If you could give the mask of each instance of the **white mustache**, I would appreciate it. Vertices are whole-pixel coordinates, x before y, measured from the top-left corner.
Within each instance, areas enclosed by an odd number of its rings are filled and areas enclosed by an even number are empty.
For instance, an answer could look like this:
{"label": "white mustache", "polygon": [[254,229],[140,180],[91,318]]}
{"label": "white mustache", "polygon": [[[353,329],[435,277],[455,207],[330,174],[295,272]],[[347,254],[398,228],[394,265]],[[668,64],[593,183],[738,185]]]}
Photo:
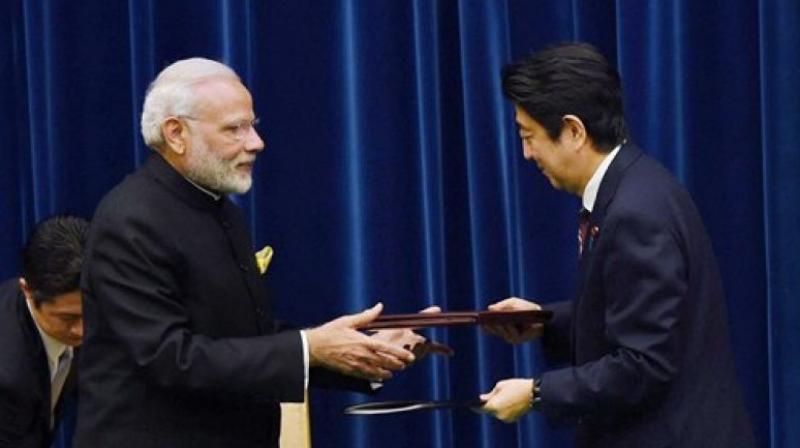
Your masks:
{"label": "white mustache", "polygon": [[252,164],[256,161],[256,157],[254,156],[246,156],[246,157],[238,158],[231,162],[233,166],[237,166],[241,164]]}

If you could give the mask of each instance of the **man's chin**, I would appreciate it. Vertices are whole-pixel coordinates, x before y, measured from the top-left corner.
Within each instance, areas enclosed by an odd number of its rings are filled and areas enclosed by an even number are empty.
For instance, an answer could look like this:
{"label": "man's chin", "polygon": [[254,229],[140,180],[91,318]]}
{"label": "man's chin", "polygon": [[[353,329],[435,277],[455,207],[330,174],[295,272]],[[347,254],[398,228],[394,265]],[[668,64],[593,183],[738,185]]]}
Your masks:
{"label": "man's chin", "polygon": [[251,189],[252,185],[252,177],[249,175],[243,176],[235,180],[224,186],[225,192],[233,194],[245,194]]}

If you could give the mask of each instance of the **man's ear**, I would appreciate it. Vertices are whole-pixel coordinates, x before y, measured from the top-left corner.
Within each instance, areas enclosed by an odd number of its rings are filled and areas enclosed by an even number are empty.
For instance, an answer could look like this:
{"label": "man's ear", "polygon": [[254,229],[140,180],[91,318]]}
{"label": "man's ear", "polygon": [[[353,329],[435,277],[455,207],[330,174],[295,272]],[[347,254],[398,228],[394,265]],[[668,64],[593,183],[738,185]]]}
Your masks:
{"label": "man's ear", "polygon": [[32,298],[32,291],[30,287],[24,277],[19,277],[18,282],[19,287],[26,299],[35,305],[36,303]]}
{"label": "man's ear", "polygon": [[586,143],[587,137],[587,132],[585,127],[580,118],[574,115],[565,115],[562,119],[562,128],[559,138],[563,144],[567,144],[571,147],[576,148],[580,148]]}
{"label": "man's ear", "polygon": [[188,129],[187,129],[185,124],[179,117],[169,117],[161,124],[161,129],[164,141],[164,149],[178,155],[183,155],[186,149],[186,145]]}

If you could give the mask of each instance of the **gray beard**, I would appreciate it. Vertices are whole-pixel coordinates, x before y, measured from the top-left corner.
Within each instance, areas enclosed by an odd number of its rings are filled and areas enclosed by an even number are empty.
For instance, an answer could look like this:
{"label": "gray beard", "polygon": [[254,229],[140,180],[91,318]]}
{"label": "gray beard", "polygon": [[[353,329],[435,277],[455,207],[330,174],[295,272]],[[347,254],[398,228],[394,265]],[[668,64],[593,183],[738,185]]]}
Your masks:
{"label": "gray beard", "polygon": [[186,176],[194,182],[213,191],[221,193],[226,193],[243,194],[248,192],[252,185],[252,175],[242,175],[236,171],[235,166],[238,161],[235,159],[227,162],[219,159],[210,149],[207,145],[203,144],[202,146],[195,146],[195,153],[191,156],[188,164]]}

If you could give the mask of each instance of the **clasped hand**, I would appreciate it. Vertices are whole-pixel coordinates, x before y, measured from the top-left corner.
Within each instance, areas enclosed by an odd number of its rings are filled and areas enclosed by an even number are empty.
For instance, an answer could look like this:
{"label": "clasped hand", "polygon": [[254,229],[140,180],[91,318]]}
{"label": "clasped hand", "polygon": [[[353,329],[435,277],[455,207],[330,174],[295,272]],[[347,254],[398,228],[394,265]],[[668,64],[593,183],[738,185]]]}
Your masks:
{"label": "clasped hand", "polygon": [[480,410],[494,416],[503,422],[510,423],[517,420],[531,410],[534,397],[533,389],[534,391],[533,380],[529,379],[514,378],[500,381],[495,386],[493,390],[479,397],[486,403]]}
{"label": "clasped hand", "polygon": [[[507,325],[483,325],[482,328],[488,333],[502,338],[509,343],[514,344],[518,344],[539,338],[543,332],[543,324],[529,324],[525,325],[513,324]],[[536,303],[532,302],[516,297],[511,297],[491,305],[487,308],[491,311],[518,311],[539,310],[542,308]]]}
{"label": "clasped hand", "polygon": [[[322,366],[349,375],[376,381],[392,378],[392,372],[404,369],[416,360],[430,353],[447,353],[449,348],[436,344],[430,344],[421,336],[408,329],[386,330],[377,331],[371,337],[357,330],[378,317],[383,309],[383,304],[379,304],[360,313],[344,316],[312,329],[305,331],[308,342],[311,366]],[[439,312],[438,307],[431,307],[423,312]]]}

